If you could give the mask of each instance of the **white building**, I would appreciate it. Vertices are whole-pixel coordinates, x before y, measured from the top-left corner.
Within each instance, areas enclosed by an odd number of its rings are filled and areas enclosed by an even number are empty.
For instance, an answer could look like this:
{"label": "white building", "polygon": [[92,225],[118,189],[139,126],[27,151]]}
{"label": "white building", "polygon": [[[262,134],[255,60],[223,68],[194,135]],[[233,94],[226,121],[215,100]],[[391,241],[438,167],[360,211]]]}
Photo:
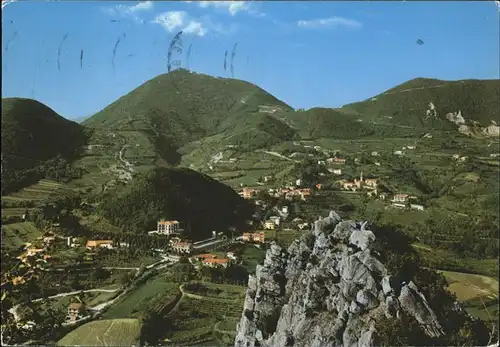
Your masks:
{"label": "white building", "polygon": [[403,152],[399,150],[395,151],[394,150],[394,155],[403,155]]}
{"label": "white building", "polygon": [[302,184],[302,180],[301,179],[297,179],[296,182],[296,186],[301,186]]}
{"label": "white building", "polygon": [[370,153],[372,154],[370,155],[374,156],[378,156],[380,154],[376,151],[374,151]]}
{"label": "white building", "polygon": [[274,222],[269,220],[264,223],[264,229],[269,230],[274,230],[275,228],[275,224]]}
{"label": "white building", "polygon": [[407,194],[397,194],[393,196],[392,202],[399,203],[406,203],[408,201],[409,195]]}
{"label": "white building", "polygon": [[180,233],[179,222],[175,220],[171,221],[161,220],[157,222],[157,233],[159,234],[168,235]]}
{"label": "white building", "polygon": [[424,209],[424,206],[416,204],[412,204],[410,205],[411,209],[415,209],[421,211],[425,210]]}

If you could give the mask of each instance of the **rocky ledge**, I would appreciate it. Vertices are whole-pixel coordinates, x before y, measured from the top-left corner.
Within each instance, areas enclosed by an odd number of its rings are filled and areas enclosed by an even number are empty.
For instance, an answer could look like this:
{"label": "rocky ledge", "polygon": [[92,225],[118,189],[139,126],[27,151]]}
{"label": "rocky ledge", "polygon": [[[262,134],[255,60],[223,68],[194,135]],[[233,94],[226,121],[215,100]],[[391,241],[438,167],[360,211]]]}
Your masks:
{"label": "rocky ledge", "polygon": [[342,346],[374,346],[378,344],[377,323],[381,318],[398,320],[401,315],[412,316],[428,337],[438,337],[444,334],[442,326],[424,296],[414,282],[405,283],[395,279],[378,259],[378,253],[372,246],[376,240],[374,233],[366,228],[366,224],[343,220],[332,210],[328,217],[318,219],[311,230],[285,250],[273,243],[268,250],[263,265],[258,265],[255,274],[249,277],[242,316],[237,328],[235,347],[250,347],[309,346],[313,347]]}

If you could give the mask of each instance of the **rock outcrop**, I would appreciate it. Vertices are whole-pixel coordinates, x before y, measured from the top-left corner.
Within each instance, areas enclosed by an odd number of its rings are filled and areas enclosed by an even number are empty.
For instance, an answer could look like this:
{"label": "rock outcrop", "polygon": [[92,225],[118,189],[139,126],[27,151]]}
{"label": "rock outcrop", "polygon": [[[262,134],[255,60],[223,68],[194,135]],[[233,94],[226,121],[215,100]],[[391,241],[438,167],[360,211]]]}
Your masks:
{"label": "rock outcrop", "polygon": [[333,210],[328,217],[317,220],[310,231],[297,240],[286,250],[273,243],[268,251],[263,265],[258,265],[255,276],[250,275],[242,316],[237,328],[235,347],[272,346],[309,346],[313,347],[342,346],[377,346],[377,323],[382,318],[397,319],[403,314],[413,317],[429,337],[438,337],[444,334],[442,326],[415,283],[399,283],[379,260],[372,246],[376,240],[374,233],[366,228],[366,223],[360,224],[353,221],[343,221]]}

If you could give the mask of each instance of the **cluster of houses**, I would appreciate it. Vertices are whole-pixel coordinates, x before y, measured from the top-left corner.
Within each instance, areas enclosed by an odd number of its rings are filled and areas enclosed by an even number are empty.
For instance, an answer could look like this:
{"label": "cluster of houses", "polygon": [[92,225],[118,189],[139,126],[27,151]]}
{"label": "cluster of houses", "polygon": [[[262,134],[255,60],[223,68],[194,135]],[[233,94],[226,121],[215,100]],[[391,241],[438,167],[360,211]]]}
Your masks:
{"label": "cluster of houses", "polygon": [[361,172],[359,181],[358,179],[354,179],[354,181],[350,181],[342,180],[338,182],[342,185],[343,190],[357,191],[362,189],[369,190],[373,195],[377,195],[378,193],[377,189],[378,183],[378,179],[374,178],[375,179],[365,179],[363,176],[363,172]]}
{"label": "cluster of houses", "polygon": [[300,188],[289,186],[281,188],[274,190],[276,189],[269,189],[269,193],[271,196],[278,197],[283,197],[287,200],[292,200],[296,197],[298,197],[302,200],[304,201],[308,199],[310,197],[312,192],[310,188]]}

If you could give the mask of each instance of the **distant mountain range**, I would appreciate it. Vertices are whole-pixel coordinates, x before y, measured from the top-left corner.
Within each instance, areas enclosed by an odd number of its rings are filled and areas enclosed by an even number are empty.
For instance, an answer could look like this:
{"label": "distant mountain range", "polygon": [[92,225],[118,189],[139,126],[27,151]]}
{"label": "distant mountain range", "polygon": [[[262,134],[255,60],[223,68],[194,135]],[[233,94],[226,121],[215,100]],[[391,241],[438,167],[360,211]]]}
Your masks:
{"label": "distant mountain range", "polygon": [[[9,157],[26,158],[34,162],[73,151],[85,142],[83,134],[84,130],[97,134],[116,132],[142,138],[155,156],[164,163],[171,166],[177,166],[184,156],[192,151],[215,151],[222,148],[237,147],[243,152],[266,148],[284,141],[323,138],[352,139],[363,137],[401,137],[416,136],[427,131],[457,131],[474,136],[498,136],[498,127],[494,120],[499,119],[500,80],[476,80],[448,81],[420,78],[414,79],[364,101],[350,104],[338,109],[316,108],[305,111],[295,111],[290,106],[253,84],[239,80],[213,77],[180,69],[168,74],[159,75],[120,98],[95,115],[84,120],[68,121],[49,108],[33,100],[16,98],[2,99],[2,146],[3,162]],[[24,162],[19,168],[30,166]]]}

